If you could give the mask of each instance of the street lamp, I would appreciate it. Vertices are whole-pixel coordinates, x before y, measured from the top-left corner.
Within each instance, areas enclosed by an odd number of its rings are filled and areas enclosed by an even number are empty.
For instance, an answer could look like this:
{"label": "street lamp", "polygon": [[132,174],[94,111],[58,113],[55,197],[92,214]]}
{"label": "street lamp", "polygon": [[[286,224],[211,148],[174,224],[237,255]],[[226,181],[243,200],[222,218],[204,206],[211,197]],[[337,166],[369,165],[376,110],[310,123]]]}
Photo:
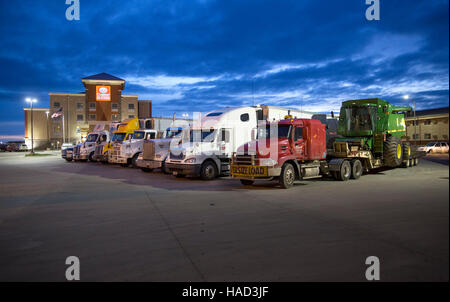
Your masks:
{"label": "street lamp", "polygon": [[31,148],[31,154],[34,154],[34,140],[33,125],[34,127],[33,120],[33,103],[37,103],[37,100],[35,99],[26,98],[26,102],[30,103],[31,107],[31,135],[32,139]]}
{"label": "street lamp", "polygon": [[[412,97],[411,99],[413,103],[414,125],[414,137],[417,137],[417,133],[416,129],[417,125],[416,112],[416,103],[414,99]],[[405,95],[402,97],[406,100],[407,100],[411,97],[409,95]],[[417,138],[414,139],[416,144],[417,146]]]}

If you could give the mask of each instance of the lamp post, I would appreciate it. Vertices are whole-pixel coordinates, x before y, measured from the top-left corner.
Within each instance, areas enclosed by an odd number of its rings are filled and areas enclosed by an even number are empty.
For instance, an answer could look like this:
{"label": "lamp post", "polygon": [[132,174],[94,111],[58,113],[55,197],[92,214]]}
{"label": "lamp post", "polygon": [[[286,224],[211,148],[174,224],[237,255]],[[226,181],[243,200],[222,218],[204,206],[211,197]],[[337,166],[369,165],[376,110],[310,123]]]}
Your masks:
{"label": "lamp post", "polygon": [[32,139],[31,146],[31,154],[34,154],[34,135],[33,131],[34,126],[33,117],[33,103],[35,103],[38,101],[35,99],[26,98],[26,102],[30,103],[31,109],[31,135]]}
{"label": "lamp post", "polygon": [[[411,100],[413,103],[413,108],[414,124],[414,137],[417,137],[417,133],[416,129],[417,127],[416,110],[416,103],[414,99],[412,97]],[[405,95],[402,97],[406,100],[408,100],[410,98],[409,95]],[[415,139],[416,144],[417,146],[417,139]]]}

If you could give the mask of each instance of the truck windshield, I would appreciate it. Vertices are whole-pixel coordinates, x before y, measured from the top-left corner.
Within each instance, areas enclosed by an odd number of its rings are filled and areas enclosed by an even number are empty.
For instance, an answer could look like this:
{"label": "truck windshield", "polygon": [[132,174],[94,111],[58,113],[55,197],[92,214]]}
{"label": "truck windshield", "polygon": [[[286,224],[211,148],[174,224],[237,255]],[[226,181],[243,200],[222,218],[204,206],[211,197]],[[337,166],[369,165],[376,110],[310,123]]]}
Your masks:
{"label": "truck windshield", "polygon": [[144,139],[145,133],[144,131],[135,131],[133,134],[132,138],[135,139]]}
{"label": "truck windshield", "polygon": [[344,122],[346,131],[374,131],[375,120],[376,116],[376,107],[358,106],[354,106],[352,107],[344,108],[344,115],[340,117]]}
{"label": "truck windshield", "polygon": [[289,138],[291,131],[292,126],[290,125],[272,125],[272,127],[269,126],[271,125],[266,125],[266,127],[258,128],[258,133],[257,138]]}
{"label": "truck windshield", "polygon": [[212,129],[205,130],[203,129],[201,130],[190,130],[190,142],[210,142],[214,141],[214,130]]}
{"label": "truck windshield", "polygon": [[170,129],[167,129],[165,133],[165,138],[172,138],[176,136],[182,132],[182,128],[174,128]]}
{"label": "truck windshield", "polygon": [[96,142],[97,138],[98,138],[98,134],[89,134],[86,139],[86,142]]}
{"label": "truck windshield", "polygon": [[126,133],[114,133],[114,134],[111,140],[114,141],[123,141],[125,139],[126,135]]}

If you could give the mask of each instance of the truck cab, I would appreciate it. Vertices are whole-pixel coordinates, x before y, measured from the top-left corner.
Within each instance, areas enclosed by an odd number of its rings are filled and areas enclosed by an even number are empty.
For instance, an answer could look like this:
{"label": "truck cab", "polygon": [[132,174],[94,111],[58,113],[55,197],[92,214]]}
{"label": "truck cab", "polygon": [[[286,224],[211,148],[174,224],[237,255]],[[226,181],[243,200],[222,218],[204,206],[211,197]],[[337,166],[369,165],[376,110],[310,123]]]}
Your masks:
{"label": "truck cab", "polygon": [[110,143],[106,145],[104,149],[107,149],[108,157],[107,159],[108,163],[115,163],[116,160],[120,155],[122,144],[126,141],[131,140],[133,135],[134,131],[140,129],[140,122],[138,118],[133,118],[131,119],[127,119],[122,122],[117,126],[117,130],[114,131],[112,138]]}
{"label": "truck cab", "polygon": [[73,160],[78,161],[94,161],[94,157],[95,151],[96,146],[104,143],[110,140],[110,132],[107,130],[105,130],[105,124],[97,124],[95,127],[93,132],[89,133],[84,142],[75,146],[73,149]]}
{"label": "truck cab", "polygon": [[288,118],[282,121],[263,124],[258,127],[258,135],[257,139],[241,146],[233,156],[231,168],[231,173],[233,178],[240,179],[242,183],[247,185],[251,184],[256,180],[267,180],[280,179],[280,184],[284,187],[288,187],[292,186],[295,180],[315,177],[319,177],[327,156],[326,147],[326,126],[318,120],[314,119],[294,119],[288,116]]}
{"label": "truck cab", "polygon": [[145,172],[150,172],[155,169],[162,169],[163,172],[167,173],[165,166],[165,161],[168,155],[168,152],[170,148],[170,145],[177,146],[182,139],[183,133],[183,127],[170,127],[165,130],[162,136],[162,138],[158,139],[144,140],[143,145],[143,151],[139,155],[136,164],[139,167]]}
{"label": "truck cab", "polygon": [[151,129],[139,129],[134,131],[133,135],[128,135],[127,139],[123,140],[122,143],[116,142],[114,145],[113,153],[109,160],[110,163],[115,163],[120,164],[123,166],[129,166],[130,164],[134,167],[137,167],[136,162],[139,155],[143,149],[143,144],[145,140],[149,140],[157,138],[157,130]]}

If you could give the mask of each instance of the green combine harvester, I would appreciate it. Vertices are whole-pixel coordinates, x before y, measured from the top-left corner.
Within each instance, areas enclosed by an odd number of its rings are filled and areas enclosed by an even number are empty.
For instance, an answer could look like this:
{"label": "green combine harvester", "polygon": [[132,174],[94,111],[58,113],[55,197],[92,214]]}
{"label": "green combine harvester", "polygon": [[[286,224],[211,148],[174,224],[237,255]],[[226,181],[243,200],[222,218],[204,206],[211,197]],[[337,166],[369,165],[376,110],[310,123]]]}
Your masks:
{"label": "green combine harvester", "polygon": [[411,107],[406,107],[394,106],[387,102],[378,98],[372,99],[363,99],[346,101],[342,103],[338,124],[338,136],[333,145],[333,150],[330,150],[329,155],[336,159],[334,162],[339,165],[339,159],[346,160],[358,160],[362,163],[362,167],[366,172],[373,168],[384,167],[397,167],[401,166],[406,167],[417,165],[419,160],[419,154],[411,149],[411,145],[406,136],[405,112],[411,111]]}

